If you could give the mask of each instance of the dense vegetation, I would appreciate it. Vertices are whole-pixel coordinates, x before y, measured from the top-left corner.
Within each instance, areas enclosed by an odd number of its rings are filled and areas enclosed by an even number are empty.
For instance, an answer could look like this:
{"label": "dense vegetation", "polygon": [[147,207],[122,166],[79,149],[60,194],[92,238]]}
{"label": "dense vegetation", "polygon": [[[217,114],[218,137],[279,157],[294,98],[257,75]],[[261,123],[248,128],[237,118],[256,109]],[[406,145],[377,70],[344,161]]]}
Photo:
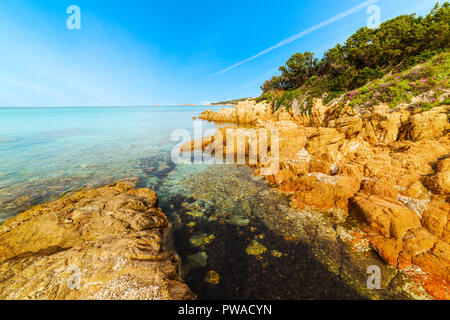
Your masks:
{"label": "dense vegetation", "polygon": [[[354,103],[355,97],[366,96],[367,101],[375,99],[394,105],[398,103],[410,101],[412,96],[419,94],[418,88],[424,83],[423,78],[430,77],[427,81],[428,86],[442,84],[443,73],[448,66],[449,55],[442,52],[448,52],[450,41],[450,5],[448,1],[441,5],[437,4],[428,16],[403,15],[386,22],[376,29],[362,28],[350,37],[343,45],[339,44],[335,47],[327,51],[321,60],[315,58],[313,53],[309,52],[295,54],[287,61],[285,66],[279,68],[281,74],[265,82],[261,87],[263,94],[258,100],[264,100],[268,99],[274,102],[275,109],[297,98],[306,107],[313,97],[325,97],[325,103],[342,96],[348,91],[368,85],[357,94],[353,93],[346,102]],[[420,73],[417,69],[413,75],[402,74],[416,64],[433,60]],[[390,79],[385,79],[382,86],[375,88],[377,80],[397,72],[397,76]],[[440,64],[439,70],[432,70],[436,63]],[[419,83],[411,84],[411,81],[423,81]],[[423,77],[417,80],[413,77]]]}

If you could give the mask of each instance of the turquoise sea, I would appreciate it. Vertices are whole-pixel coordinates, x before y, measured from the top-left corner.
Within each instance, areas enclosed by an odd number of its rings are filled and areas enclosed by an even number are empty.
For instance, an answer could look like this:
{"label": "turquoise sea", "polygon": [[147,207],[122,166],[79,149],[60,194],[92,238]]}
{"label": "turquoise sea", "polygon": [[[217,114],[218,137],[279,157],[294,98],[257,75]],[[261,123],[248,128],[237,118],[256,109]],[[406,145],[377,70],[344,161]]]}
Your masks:
{"label": "turquoise sea", "polygon": [[[183,129],[194,132],[194,118],[207,108],[215,110],[222,107],[173,106],[169,107],[85,108],[0,108],[0,222],[37,204],[52,200],[72,191],[88,186],[100,186],[122,179],[132,178],[138,181],[138,187],[148,187],[156,191],[160,198],[160,206],[174,226],[174,246],[182,260],[183,277],[200,299],[357,299],[361,297],[316,260],[309,245],[285,240],[282,234],[288,232],[292,225],[287,216],[291,213],[286,196],[273,192],[263,179],[254,176],[248,167],[235,165],[185,164],[176,165],[171,161],[170,152],[179,142],[170,140],[174,130]],[[205,277],[212,269],[220,275],[220,284],[214,285],[205,282]],[[257,243],[265,248],[258,257],[248,253],[248,248]],[[202,122],[203,130],[215,128],[213,124]]]}
{"label": "turquoise sea", "polygon": [[[0,108],[0,221],[31,206],[60,196],[69,191],[112,180],[130,177],[139,177],[144,175],[143,162],[149,159],[158,159],[166,157],[177,143],[170,140],[172,132],[177,129],[193,130],[193,117],[198,115],[207,107],[181,106],[171,107],[83,108]],[[203,122],[204,129],[213,128],[211,124]],[[220,107],[208,107],[215,110]]]}

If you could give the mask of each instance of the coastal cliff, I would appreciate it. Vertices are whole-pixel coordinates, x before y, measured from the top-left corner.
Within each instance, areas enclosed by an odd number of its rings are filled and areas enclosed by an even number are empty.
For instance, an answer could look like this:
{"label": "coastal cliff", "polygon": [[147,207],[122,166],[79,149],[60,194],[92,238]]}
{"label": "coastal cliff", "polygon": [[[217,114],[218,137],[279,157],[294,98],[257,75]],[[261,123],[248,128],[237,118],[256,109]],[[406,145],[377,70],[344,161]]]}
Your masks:
{"label": "coastal cliff", "polygon": [[[449,120],[450,106],[445,104],[426,111],[417,108],[409,103],[392,108],[387,105],[375,105],[369,108],[359,108],[337,100],[325,106],[321,99],[315,99],[310,112],[298,112],[295,101],[290,108],[284,108],[274,112],[269,103],[252,101],[241,102],[234,108],[227,108],[216,112],[206,111],[199,117],[204,120],[244,124],[254,124],[254,129],[225,127],[218,130],[216,135],[204,139],[201,144],[190,143],[182,148],[186,151],[196,145],[215,153],[244,153],[248,157],[251,150],[258,150],[258,162],[255,167],[255,175],[264,175],[276,190],[289,195],[291,206],[304,215],[319,211],[327,215],[331,221],[346,230],[345,235],[337,233],[336,237],[354,251],[374,250],[385,262],[413,280],[434,299],[450,299],[450,223],[448,219],[450,211],[449,197],[450,193],[450,125]],[[276,128],[279,138],[279,159],[268,163],[262,161],[257,136],[253,140],[254,131],[266,130],[270,146],[271,132]],[[332,269],[341,264],[326,253],[332,249],[323,248],[320,259]],[[235,141],[227,141],[230,131],[235,138],[241,136],[242,147]],[[268,159],[272,157],[270,149]]]}
{"label": "coastal cliff", "polygon": [[88,188],[64,197],[52,202],[37,206],[6,221],[0,228],[0,299],[86,300],[172,300],[191,299],[195,297],[179,275],[179,263],[170,245],[170,232],[171,226],[166,217],[158,207],[158,198],[155,192],[148,189],[134,189],[133,182],[120,182],[97,189]]}

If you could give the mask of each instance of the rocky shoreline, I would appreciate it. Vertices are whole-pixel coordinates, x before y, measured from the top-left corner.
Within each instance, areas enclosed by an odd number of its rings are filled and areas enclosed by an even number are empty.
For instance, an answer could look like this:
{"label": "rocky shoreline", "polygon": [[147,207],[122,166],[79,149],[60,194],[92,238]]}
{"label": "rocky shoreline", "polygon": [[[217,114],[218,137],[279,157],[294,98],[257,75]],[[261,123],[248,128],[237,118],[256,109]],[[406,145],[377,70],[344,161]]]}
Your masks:
{"label": "rocky shoreline", "polygon": [[[383,287],[390,291],[402,292],[413,299],[450,299],[450,224],[448,220],[450,209],[449,199],[450,191],[450,126],[448,118],[450,107],[446,105],[423,112],[409,105],[400,106],[395,109],[382,105],[360,110],[356,107],[346,106],[342,108],[337,103],[324,106],[321,99],[316,99],[310,112],[301,112],[294,103],[291,109],[280,109],[274,113],[268,104],[251,101],[241,102],[234,108],[225,108],[217,112],[206,111],[198,118],[209,121],[253,125],[257,129],[266,130],[270,141],[271,130],[276,129],[279,135],[279,158],[277,163],[266,163],[258,162],[255,166],[255,175],[262,175],[262,170],[280,166],[270,174],[263,174],[276,190],[289,195],[291,206],[296,212],[296,218],[279,217],[283,220],[291,219],[291,225],[299,224],[303,230],[306,223],[300,221],[318,213],[328,217],[321,228],[317,221],[313,225],[318,226],[315,234],[332,242],[317,251],[320,260],[351,283],[365,295],[374,298],[383,298],[382,294],[365,290],[365,283],[360,282],[368,276],[355,277],[355,267],[342,271],[343,264],[350,262],[356,267],[360,263],[359,273],[364,275],[366,268],[363,252],[375,252],[387,263],[382,266],[385,282]],[[201,143],[191,142],[182,147],[184,151],[199,148],[218,154],[243,153],[248,156],[251,149],[258,150],[258,139],[249,139],[255,130],[251,129],[225,127],[219,129],[215,135],[203,139]],[[241,136],[242,146],[226,143],[227,135],[231,130],[233,138]],[[333,254],[342,250],[341,244],[345,244],[347,260],[343,262],[341,254]],[[354,259],[348,259],[350,251]]]}
{"label": "rocky shoreline", "polygon": [[134,189],[134,183],[125,181],[116,183],[98,189],[87,188],[49,203],[39,205],[8,220],[0,227],[0,300],[20,300],[24,299],[47,300],[183,300],[196,298],[180,276],[180,264],[171,244],[171,225],[164,214],[158,207],[158,198],[155,192],[148,189]]}
{"label": "rocky shoreline", "polygon": [[[218,153],[248,156],[256,141],[248,139],[256,129],[266,131],[270,141],[272,129],[279,132],[279,157],[276,169],[271,161],[252,164],[255,179],[265,178],[273,191],[250,187],[251,195],[238,182],[245,172],[238,166],[231,170],[213,166],[197,176],[193,185],[183,184],[186,196],[207,203],[221,195],[225,202],[219,211],[236,210],[240,215],[230,215],[230,225],[245,226],[249,220],[260,221],[267,229],[266,233],[281,239],[270,246],[264,243],[264,234],[258,234],[252,239],[241,229],[234,230],[243,238],[241,243],[250,243],[239,254],[254,258],[254,268],[281,268],[275,260],[292,259],[292,271],[298,258],[304,275],[316,275],[318,281],[330,281],[323,269],[345,285],[330,295],[335,296],[340,289],[351,297],[359,296],[374,299],[449,299],[450,234],[449,213],[450,138],[448,117],[450,106],[438,107],[426,112],[419,112],[406,106],[394,109],[381,105],[364,111],[349,107],[325,106],[317,99],[310,113],[304,113],[295,108],[273,112],[268,104],[250,101],[240,102],[236,107],[204,112],[199,118],[210,121],[233,123],[246,127],[221,127],[214,136],[187,143],[182,149],[186,151],[198,148]],[[5,222],[0,228],[0,299],[159,299],[166,300],[196,299],[195,295],[182,279],[180,259],[172,247],[172,226],[159,207],[156,193],[148,189],[135,189],[136,181],[122,181],[103,187],[91,187],[72,193],[52,202],[37,206]],[[220,232],[211,226],[211,232],[221,236],[213,255],[217,255],[228,248],[228,227],[221,222],[226,215],[223,211],[224,217],[204,215],[207,221],[220,221]],[[203,268],[193,272],[203,282],[216,286],[229,276],[223,268],[208,271],[205,277]],[[368,288],[368,271],[374,265],[380,270],[380,289]],[[248,203],[251,208],[234,208],[234,199],[225,199],[234,192],[235,196],[251,198]],[[243,136],[244,146],[226,144],[228,130],[235,137]],[[203,225],[200,213],[194,210],[185,214]],[[250,286],[257,280],[248,275],[237,273],[237,279],[247,278]],[[196,240],[190,221],[186,236]],[[224,181],[239,187],[233,192],[223,185]],[[290,297],[295,296],[295,291],[283,293]],[[288,206],[278,196],[289,199]],[[165,194],[171,195],[170,182]],[[172,187],[181,187],[175,179]]]}

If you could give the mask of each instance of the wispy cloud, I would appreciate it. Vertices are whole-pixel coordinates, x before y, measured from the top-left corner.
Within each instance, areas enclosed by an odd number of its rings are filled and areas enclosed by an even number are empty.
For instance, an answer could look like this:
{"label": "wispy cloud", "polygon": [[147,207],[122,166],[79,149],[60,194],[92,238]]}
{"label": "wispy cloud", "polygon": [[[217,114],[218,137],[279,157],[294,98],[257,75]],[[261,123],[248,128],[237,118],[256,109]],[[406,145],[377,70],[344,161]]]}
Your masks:
{"label": "wispy cloud", "polygon": [[262,51],[251,57],[241,61],[214,74],[214,76],[217,76],[232,70],[242,65],[258,58],[278,48],[282,47],[299,39],[309,34],[333,23],[338,21],[367,7],[380,1],[381,0],[368,0],[331,18],[311,27],[284,40]]}

